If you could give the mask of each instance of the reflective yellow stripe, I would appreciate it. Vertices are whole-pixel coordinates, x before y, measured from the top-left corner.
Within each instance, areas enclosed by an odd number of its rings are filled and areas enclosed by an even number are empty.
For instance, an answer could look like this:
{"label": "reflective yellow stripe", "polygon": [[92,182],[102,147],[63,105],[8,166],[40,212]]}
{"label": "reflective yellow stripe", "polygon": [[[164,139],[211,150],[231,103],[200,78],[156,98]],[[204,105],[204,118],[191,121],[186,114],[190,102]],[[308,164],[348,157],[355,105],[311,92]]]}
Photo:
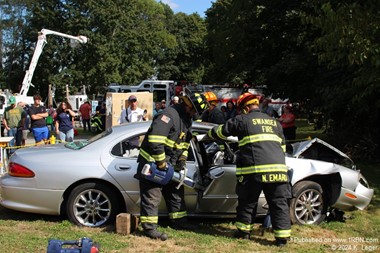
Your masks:
{"label": "reflective yellow stripe", "polygon": [[165,144],[170,147],[173,148],[175,147],[178,148],[177,146],[179,145],[172,140],[168,138],[166,138]]}
{"label": "reflective yellow stripe", "polygon": [[171,219],[179,219],[187,216],[187,211],[183,211],[181,212],[177,212],[169,213],[170,220]]}
{"label": "reflective yellow stripe", "polygon": [[236,168],[236,175],[240,175],[256,173],[276,172],[287,172],[287,166],[283,164],[268,164],[264,165],[257,165],[246,167],[242,167]]}
{"label": "reflective yellow stripe", "polygon": [[189,148],[190,144],[185,142],[183,142],[179,144],[173,142],[174,147],[173,145],[173,147],[177,149],[185,149],[187,150]]}
{"label": "reflective yellow stripe", "polygon": [[165,136],[153,135],[149,135],[148,137],[148,141],[151,143],[160,143],[164,144],[166,141],[167,137]]}
{"label": "reflective yellow stripe", "polygon": [[228,138],[222,134],[222,130],[224,125],[219,125],[216,131],[217,136],[221,139],[225,139],[224,140]]}
{"label": "reflective yellow stripe", "polygon": [[140,216],[140,219],[141,223],[153,223],[157,224],[158,222],[158,216]]}
{"label": "reflective yellow stripe", "polygon": [[191,144],[187,142],[183,142],[181,143],[182,149],[187,149],[185,150],[189,149],[190,145]]}
{"label": "reflective yellow stripe", "polygon": [[187,159],[188,155],[188,151],[186,150],[187,151],[183,151],[181,155],[182,156],[186,157]]}
{"label": "reflective yellow stripe", "polygon": [[280,238],[286,238],[291,236],[291,231],[290,229],[288,230],[274,230],[274,236]]}
{"label": "reflective yellow stripe", "polygon": [[143,158],[149,162],[155,162],[155,159],[151,156],[144,150],[140,148],[140,152],[139,153]]}
{"label": "reflective yellow stripe", "polygon": [[167,158],[166,157],[165,153],[160,153],[162,154],[152,155],[152,156],[155,161],[163,161]]}
{"label": "reflective yellow stripe", "polygon": [[140,148],[140,152],[141,156],[149,162],[163,161],[167,158],[166,157],[165,153],[160,154],[156,155],[152,155],[148,154],[145,150],[141,149]]}
{"label": "reflective yellow stripe", "polygon": [[249,232],[253,230],[254,225],[252,224],[245,224],[240,222],[236,222],[235,224],[238,229],[242,231]]}
{"label": "reflective yellow stripe", "polygon": [[158,143],[163,144],[167,146],[172,148],[183,149],[188,149],[190,145],[190,143],[185,142],[178,144],[174,141],[170,139],[165,136],[153,135],[149,135],[148,138],[149,143]]}
{"label": "reflective yellow stripe", "polygon": [[281,147],[284,153],[286,152],[286,145],[281,145]]}
{"label": "reflective yellow stripe", "polygon": [[244,137],[243,139],[239,141],[239,147],[246,145],[250,143],[258,142],[263,141],[275,141],[281,143],[282,141],[282,140],[279,136],[272,134],[255,134],[257,135],[252,135]]}

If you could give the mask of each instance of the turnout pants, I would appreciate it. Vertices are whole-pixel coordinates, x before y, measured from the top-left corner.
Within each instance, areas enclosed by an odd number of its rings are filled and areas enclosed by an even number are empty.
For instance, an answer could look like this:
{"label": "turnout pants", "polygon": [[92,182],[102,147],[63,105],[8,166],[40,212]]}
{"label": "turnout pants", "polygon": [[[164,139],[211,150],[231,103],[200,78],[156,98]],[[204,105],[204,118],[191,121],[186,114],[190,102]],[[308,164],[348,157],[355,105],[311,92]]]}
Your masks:
{"label": "turnout pants", "polygon": [[[160,185],[150,181],[144,179],[140,177],[139,179],[141,204],[140,207],[140,219],[143,230],[147,230],[156,229],[158,222],[158,208],[161,201],[163,195],[169,214],[169,219],[178,219],[183,218],[187,216],[185,203],[184,198],[184,187],[182,186],[177,190],[177,183],[170,182],[166,185]],[[138,168],[143,167],[143,164],[140,163]]]}
{"label": "turnout pants", "polygon": [[261,191],[264,192],[269,208],[274,234],[276,238],[286,238],[290,237],[291,231],[291,226],[288,201],[291,197],[291,191],[289,183],[262,183],[260,179],[262,175],[250,174],[243,176],[239,176],[236,187],[236,191],[238,198],[237,214],[236,225],[239,230],[249,233],[253,228],[254,221],[256,216],[258,201]]}

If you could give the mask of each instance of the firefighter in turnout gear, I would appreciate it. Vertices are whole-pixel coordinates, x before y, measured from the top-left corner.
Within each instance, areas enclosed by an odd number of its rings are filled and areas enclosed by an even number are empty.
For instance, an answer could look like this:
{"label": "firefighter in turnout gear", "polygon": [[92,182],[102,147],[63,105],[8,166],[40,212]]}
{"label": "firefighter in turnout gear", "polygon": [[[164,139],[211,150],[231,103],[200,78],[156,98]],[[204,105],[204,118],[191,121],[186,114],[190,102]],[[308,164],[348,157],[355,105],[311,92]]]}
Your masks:
{"label": "firefighter in turnout gear", "polygon": [[259,196],[262,190],[267,200],[269,207],[275,239],[278,246],[285,246],[291,234],[291,225],[288,201],[291,197],[291,191],[287,172],[288,170],[285,164],[285,143],[281,126],[279,122],[266,114],[260,112],[259,105],[259,99],[254,95],[250,93],[244,93],[238,98],[237,105],[241,114],[227,121],[224,125],[216,126],[208,132],[208,135],[213,138],[225,139],[229,136],[237,136],[239,141],[239,150],[236,161],[236,174],[237,178],[236,191],[238,197],[237,216],[235,224],[237,228],[235,232],[234,237],[238,238],[249,239],[253,226],[257,210]]}
{"label": "firefighter in turnout gear", "polygon": [[221,109],[217,107],[219,101],[215,93],[214,93],[210,91],[204,93],[205,96],[210,105],[208,109],[203,113],[201,118],[203,122],[208,122],[218,124],[224,124],[225,122],[225,118]]}
{"label": "firefighter in turnout gear", "polygon": [[194,93],[189,95],[185,95],[181,97],[182,102],[167,108],[154,116],[152,123],[145,136],[140,148],[138,163],[137,173],[135,177],[139,179],[141,206],[140,220],[143,230],[145,236],[155,239],[166,240],[169,236],[157,230],[158,218],[158,208],[162,196],[164,197],[171,222],[171,227],[175,229],[189,229],[189,225],[186,218],[187,214],[184,199],[184,189],[183,185],[177,189],[178,183],[172,182],[163,185],[147,180],[142,173],[144,165],[154,162],[159,170],[167,170],[169,164],[179,171],[185,167],[192,134],[190,129],[192,124],[192,117],[197,114],[199,115],[208,108],[208,103],[203,94]]}

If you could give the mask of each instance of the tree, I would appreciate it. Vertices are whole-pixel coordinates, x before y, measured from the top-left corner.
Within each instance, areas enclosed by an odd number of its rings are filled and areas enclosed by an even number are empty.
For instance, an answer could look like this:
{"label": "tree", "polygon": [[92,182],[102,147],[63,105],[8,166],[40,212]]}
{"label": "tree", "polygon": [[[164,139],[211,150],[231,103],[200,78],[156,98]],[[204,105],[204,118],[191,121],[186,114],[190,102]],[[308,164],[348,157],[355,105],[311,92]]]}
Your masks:
{"label": "tree", "polygon": [[245,83],[267,85],[276,94],[289,97],[293,100],[300,100],[303,95],[300,89],[306,89],[310,91],[309,96],[313,97],[313,90],[314,80],[317,74],[317,58],[310,53],[307,46],[314,35],[301,22],[301,11],[308,5],[298,2],[277,0],[273,1],[243,0],[218,0],[207,12],[208,36],[208,44],[212,66],[208,78],[223,82],[237,83],[241,85]]}
{"label": "tree", "polygon": [[171,16],[169,22],[167,22],[168,26],[168,31],[175,37],[175,47],[167,50],[163,50],[162,58],[158,61],[159,77],[161,79],[186,80],[193,83],[201,83],[204,75],[205,67],[205,57],[204,59],[205,45],[204,40],[206,33],[206,27],[203,19],[197,14],[187,15],[183,13],[179,13]]}
{"label": "tree", "polygon": [[25,57],[24,53],[26,45],[24,29],[23,29],[26,23],[26,18],[29,14],[30,1],[26,0],[10,0],[8,1],[0,1],[0,51],[0,59],[2,59],[0,66],[0,78],[1,88],[5,89],[15,90],[19,90],[22,79],[21,73],[25,70],[23,64]]}
{"label": "tree", "polygon": [[15,74],[21,83],[23,72],[29,65],[38,32],[43,28],[73,35],[79,34],[87,36],[90,40],[88,44],[72,50],[67,39],[51,36],[40,58],[32,81],[36,86],[33,93],[47,94],[47,88],[50,83],[57,88],[57,97],[64,95],[66,84],[70,84],[70,92],[75,92],[85,86],[89,89],[87,93],[104,93],[106,86],[110,83],[135,84],[144,79],[155,77],[163,79],[185,79],[197,82],[201,81],[204,74],[204,60],[203,53],[205,46],[203,41],[206,31],[204,21],[199,15],[195,14],[188,16],[182,13],[174,15],[167,5],[151,0],[114,0],[105,2],[92,0],[82,1],[74,1],[49,0],[41,2],[32,2],[27,9],[28,15],[22,28],[24,45],[20,67]]}
{"label": "tree", "polygon": [[358,157],[379,157],[380,132],[378,128],[380,121],[380,105],[378,98],[380,94],[380,74],[379,70],[380,62],[380,44],[378,40],[380,31],[379,25],[380,21],[379,15],[380,11],[380,6],[377,1],[326,1],[319,5],[317,4],[314,12],[306,17],[305,22],[312,25],[321,31],[321,36],[315,39],[312,47],[317,54],[321,65],[326,63],[331,73],[335,73],[335,78],[321,86],[321,95],[328,114],[334,121],[335,134],[339,135]]}
{"label": "tree", "polygon": [[[28,25],[23,32],[28,35],[26,47],[27,57],[32,55],[32,49],[37,37],[37,32],[43,28],[74,35],[79,34],[84,35],[90,38],[89,43],[77,49],[70,49],[68,41],[58,37],[49,37],[49,43],[45,48],[35,71],[34,80],[38,80],[36,87],[41,94],[47,94],[47,88],[48,84],[56,85],[58,94],[63,93],[66,83],[70,84],[70,91],[74,92],[85,84],[93,92],[104,92],[104,86],[115,81],[124,84],[133,84],[157,75],[157,60],[161,57],[163,49],[168,50],[174,47],[174,37],[165,28],[164,10],[162,5],[153,0],[131,0],[127,1],[117,0],[102,2],[90,0],[86,1],[70,1],[50,0],[42,2],[33,2],[29,10],[30,14],[27,20]],[[24,62],[30,62],[28,57]]]}

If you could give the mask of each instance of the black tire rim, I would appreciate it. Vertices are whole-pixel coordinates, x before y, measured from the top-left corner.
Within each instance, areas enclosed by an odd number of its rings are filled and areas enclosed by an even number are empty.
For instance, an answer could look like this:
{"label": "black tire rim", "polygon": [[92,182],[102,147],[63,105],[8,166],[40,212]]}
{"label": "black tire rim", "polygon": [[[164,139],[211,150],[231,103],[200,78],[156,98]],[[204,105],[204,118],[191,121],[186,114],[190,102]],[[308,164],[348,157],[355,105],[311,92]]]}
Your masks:
{"label": "black tire rim", "polygon": [[75,199],[73,203],[73,213],[76,218],[81,225],[91,227],[97,227],[102,225],[107,222],[110,218],[112,207],[111,201],[105,193],[101,191],[93,189],[89,189],[80,193]]}

